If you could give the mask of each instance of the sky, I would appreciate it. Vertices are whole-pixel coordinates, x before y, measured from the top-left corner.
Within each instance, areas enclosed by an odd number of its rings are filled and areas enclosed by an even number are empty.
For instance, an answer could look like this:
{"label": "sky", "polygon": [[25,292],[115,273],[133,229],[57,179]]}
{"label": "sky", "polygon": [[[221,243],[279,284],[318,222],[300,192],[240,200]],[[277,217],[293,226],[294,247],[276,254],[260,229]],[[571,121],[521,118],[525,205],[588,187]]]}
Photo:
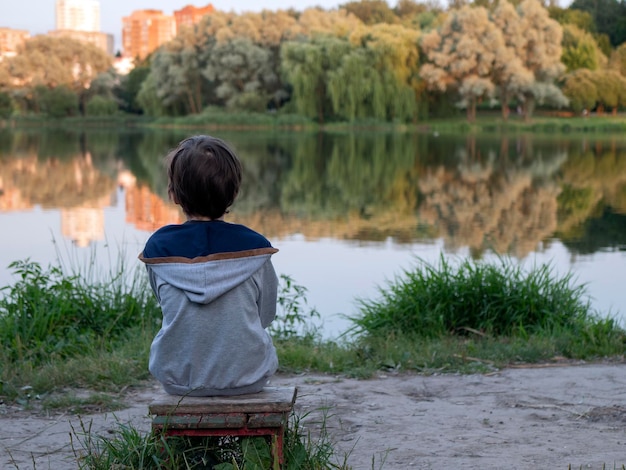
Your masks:
{"label": "sky", "polygon": [[[346,0],[211,0],[100,0],[101,31],[115,36],[116,50],[119,49],[121,41],[122,17],[127,16],[135,10],[146,9],[156,9],[161,10],[166,14],[173,14],[173,11],[190,4],[199,7],[212,3],[216,10],[241,12],[246,11],[259,11],[263,9],[273,10],[294,8],[300,11],[313,6],[320,6],[326,9],[334,8],[341,4],[346,3]],[[55,10],[56,0],[0,0],[0,27],[27,30],[32,35],[46,33],[51,30],[55,29]],[[388,4],[394,7],[395,1],[389,0]]]}

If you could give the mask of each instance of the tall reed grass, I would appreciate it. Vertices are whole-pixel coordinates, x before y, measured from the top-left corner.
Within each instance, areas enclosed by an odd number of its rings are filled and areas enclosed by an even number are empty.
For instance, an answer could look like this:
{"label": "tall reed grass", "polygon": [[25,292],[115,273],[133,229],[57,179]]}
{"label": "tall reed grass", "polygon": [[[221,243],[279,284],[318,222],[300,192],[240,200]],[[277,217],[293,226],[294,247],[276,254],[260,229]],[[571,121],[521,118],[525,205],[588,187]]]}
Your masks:
{"label": "tall reed grass", "polygon": [[29,261],[15,261],[9,267],[18,279],[14,285],[3,288],[5,294],[0,300],[0,341],[3,361],[27,361],[35,365],[59,358],[73,357],[98,344],[109,343],[122,335],[131,327],[158,320],[160,311],[152,295],[140,284],[128,284],[121,272],[113,274],[108,280],[93,284],[76,275],[67,276],[60,267],[54,266],[44,269],[40,264]]}
{"label": "tall reed grass", "polygon": [[420,260],[414,269],[405,271],[402,275],[379,290],[380,298],[373,300],[359,300],[360,315],[353,317],[352,333],[379,336],[398,334],[435,338],[447,335],[477,335],[523,337],[535,334],[549,334],[569,332],[593,340],[607,335],[624,333],[614,319],[601,317],[592,309],[584,285],[576,285],[571,272],[559,277],[550,264],[536,266],[527,271],[506,257],[492,263],[466,259],[455,265],[442,256],[436,265]]}

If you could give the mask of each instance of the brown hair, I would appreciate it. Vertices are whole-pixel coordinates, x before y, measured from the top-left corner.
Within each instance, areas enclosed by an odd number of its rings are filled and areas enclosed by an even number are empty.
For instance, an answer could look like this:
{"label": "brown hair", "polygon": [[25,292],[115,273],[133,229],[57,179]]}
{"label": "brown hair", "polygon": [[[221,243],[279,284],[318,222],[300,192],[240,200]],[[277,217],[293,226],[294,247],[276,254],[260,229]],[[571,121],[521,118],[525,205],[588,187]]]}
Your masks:
{"label": "brown hair", "polygon": [[187,216],[199,216],[217,219],[224,215],[228,209],[233,203],[239,191],[242,178],[242,168],[239,160],[232,149],[223,140],[202,134],[185,139],[167,156],[168,166],[168,193],[175,203],[179,204]]}

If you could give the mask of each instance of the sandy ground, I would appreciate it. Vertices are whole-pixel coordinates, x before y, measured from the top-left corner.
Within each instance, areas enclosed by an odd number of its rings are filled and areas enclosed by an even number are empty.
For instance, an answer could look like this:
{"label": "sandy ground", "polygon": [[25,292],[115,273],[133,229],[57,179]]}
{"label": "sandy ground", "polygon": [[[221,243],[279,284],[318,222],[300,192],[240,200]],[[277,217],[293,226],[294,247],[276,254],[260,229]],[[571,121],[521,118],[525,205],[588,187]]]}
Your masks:
{"label": "sandy ground", "polygon": [[[323,414],[341,460],[348,453],[348,464],[355,469],[569,469],[621,469],[626,463],[626,363],[511,368],[486,375],[383,375],[367,381],[320,375],[277,376],[271,385],[295,385],[298,389],[296,408],[300,415],[308,413],[304,424],[315,431]],[[159,387],[152,385],[122,396],[129,407],[115,413],[86,415],[80,418],[74,415],[45,416],[36,411],[25,411],[13,406],[0,405],[0,469],[49,469],[60,470],[76,468],[70,440],[72,426],[79,431],[81,422],[91,425],[94,432],[109,434],[122,422],[147,430],[150,422],[146,407]]]}

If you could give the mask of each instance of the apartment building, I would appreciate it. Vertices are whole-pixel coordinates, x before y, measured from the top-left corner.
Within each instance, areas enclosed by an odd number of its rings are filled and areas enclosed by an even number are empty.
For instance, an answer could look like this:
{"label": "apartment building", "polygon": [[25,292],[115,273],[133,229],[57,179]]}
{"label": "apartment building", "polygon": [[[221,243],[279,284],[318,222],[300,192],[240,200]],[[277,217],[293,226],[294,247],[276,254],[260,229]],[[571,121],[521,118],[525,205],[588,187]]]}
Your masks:
{"label": "apartment building", "polygon": [[209,4],[204,7],[197,7],[190,5],[188,5],[181,9],[174,11],[174,15],[176,23],[177,32],[181,30],[184,27],[190,27],[197,23],[205,16],[214,12],[215,10],[212,4]]}
{"label": "apartment building", "polygon": [[123,28],[122,31],[122,46],[124,56],[135,58],[143,59],[161,45],[173,39],[176,34],[176,24],[174,16],[166,15],[160,10],[137,10],[130,15],[122,19]]}
{"label": "apartment building", "polygon": [[77,31],[100,32],[100,5],[98,0],[56,0],[56,30],[72,30]]}
{"label": "apartment building", "polygon": [[30,37],[30,33],[25,30],[20,30],[8,28],[0,28],[0,57],[7,57],[14,56],[19,46],[20,46]]}

